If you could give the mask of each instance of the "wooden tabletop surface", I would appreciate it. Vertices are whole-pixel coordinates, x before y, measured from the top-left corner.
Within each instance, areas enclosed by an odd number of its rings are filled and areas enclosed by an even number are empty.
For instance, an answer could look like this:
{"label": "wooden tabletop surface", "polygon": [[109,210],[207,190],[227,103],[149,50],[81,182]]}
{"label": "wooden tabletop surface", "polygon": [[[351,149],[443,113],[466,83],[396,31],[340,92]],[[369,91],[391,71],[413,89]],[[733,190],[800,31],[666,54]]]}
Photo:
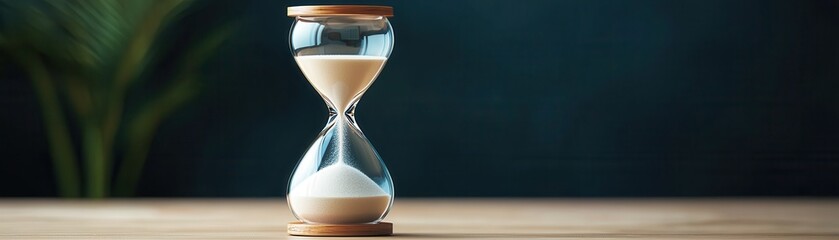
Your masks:
{"label": "wooden tabletop surface", "polygon": [[[394,223],[394,236],[378,239],[839,239],[839,199],[715,199],[424,199],[403,199],[397,200],[391,213],[386,220]],[[78,200],[0,199],[0,239],[310,239],[314,238],[288,236],[285,231],[286,223],[294,220],[283,199],[157,199],[84,201]]]}

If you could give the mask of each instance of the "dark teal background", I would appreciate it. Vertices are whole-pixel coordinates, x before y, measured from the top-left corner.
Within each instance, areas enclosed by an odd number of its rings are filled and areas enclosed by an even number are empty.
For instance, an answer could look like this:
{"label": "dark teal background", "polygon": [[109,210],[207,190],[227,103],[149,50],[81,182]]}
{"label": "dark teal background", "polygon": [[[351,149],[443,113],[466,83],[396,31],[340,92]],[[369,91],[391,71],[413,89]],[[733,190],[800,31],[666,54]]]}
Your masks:
{"label": "dark teal background", "polygon": [[[382,74],[362,100],[356,113],[360,125],[391,169],[398,196],[664,196],[839,195],[839,5],[838,1],[605,1],[491,0],[439,1],[359,1],[394,6],[395,49]],[[210,1],[183,19],[183,28],[171,33],[175,54],[185,46],[177,45],[218,18],[240,19],[242,27],[206,68],[202,95],[167,121],[155,139],[140,187],[139,196],[283,196],[290,171],[326,121],[326,107],[298,70],[288,50],[287,34],[292,20],[284,15],[286,6],[339,2],[254,0],[249,1]],[[11,70],[0,83],[0,196],[54,196],[52,172],[37,103],[28,81]],[[132,100],[144,98],[142,90],[131,93]],[[167,75],[165,60],[156,74]]]}

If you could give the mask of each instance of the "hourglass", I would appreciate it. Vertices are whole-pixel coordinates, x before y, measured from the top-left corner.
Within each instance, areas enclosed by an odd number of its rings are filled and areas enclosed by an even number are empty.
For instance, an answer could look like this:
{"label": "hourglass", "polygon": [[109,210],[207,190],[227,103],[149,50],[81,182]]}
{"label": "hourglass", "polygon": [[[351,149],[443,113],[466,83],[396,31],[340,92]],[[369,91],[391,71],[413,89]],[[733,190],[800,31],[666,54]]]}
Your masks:
{"label": "hourglass", "polygon": [[288,234],[315,236],[355,236],[388,235],[392,233],[392,225],[381,221],[387,214],[392,204],[394,190],[392,180],[381,158],[360,129],[354,117],[356,105],[363,94],[371,85],[387,61],[393,46],[393,32],[387,17],[392,16],[392,8],[383,6],[332,5],[328,6],[300,6],[288,8],[288,16],[296,18],[290,33],[290,46],[296,62],[306,78],[327,104],[329,116],[327,124],[300,160],[292,175],[288,186],[287,199],[292,212],[299,221],[288,224]]}

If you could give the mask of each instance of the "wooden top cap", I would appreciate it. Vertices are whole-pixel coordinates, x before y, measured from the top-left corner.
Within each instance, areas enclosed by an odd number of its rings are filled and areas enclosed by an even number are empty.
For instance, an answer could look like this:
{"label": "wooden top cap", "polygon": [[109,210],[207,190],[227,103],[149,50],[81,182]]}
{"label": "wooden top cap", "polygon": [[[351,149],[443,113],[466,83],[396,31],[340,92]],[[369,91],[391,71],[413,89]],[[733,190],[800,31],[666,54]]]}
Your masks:
{"label": "wooden top cap", "polygon": [[306,16],[321,16],[344,15],[369,15],[391,17],[393,16],[393,8],[389,6],[358,5],[357,5],[314,5],[310,6],[298,6],[288,7],[287,14],[289,17]]}

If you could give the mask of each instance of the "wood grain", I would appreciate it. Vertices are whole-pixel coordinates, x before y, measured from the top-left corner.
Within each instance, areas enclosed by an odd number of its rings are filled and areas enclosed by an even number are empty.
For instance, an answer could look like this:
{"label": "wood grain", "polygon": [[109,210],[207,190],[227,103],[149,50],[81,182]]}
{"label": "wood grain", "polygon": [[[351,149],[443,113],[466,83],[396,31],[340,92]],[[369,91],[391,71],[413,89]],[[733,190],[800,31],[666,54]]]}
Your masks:
{"label": "wood grain", "polygon": [[392,235],[392,224],[387,222],[381,222],[374,224],[309,224],[299,221],[288,223],[287,232],[289,235],[302,236],[379,236]]}
{"label": "wood grain", "polygon": [[[405,239],[839,239],[839,199],[398,199],[386,221],[394,223],[394,236],[380,238]],[[291,236],[286,233],[286,224],[294,220],[283,199],[187,199],[79,201],[31,199],[0,199],[0,239],[311,239]]]}
{"label": "wood grain", "polygon": [[295,6],[287,8],[287,14],[289,17],[304,16],[323,16],[346,15],[366,15],[392,17],[393,15],[393,8],[389,6],[356,5],[313,5],[309,6]]}

